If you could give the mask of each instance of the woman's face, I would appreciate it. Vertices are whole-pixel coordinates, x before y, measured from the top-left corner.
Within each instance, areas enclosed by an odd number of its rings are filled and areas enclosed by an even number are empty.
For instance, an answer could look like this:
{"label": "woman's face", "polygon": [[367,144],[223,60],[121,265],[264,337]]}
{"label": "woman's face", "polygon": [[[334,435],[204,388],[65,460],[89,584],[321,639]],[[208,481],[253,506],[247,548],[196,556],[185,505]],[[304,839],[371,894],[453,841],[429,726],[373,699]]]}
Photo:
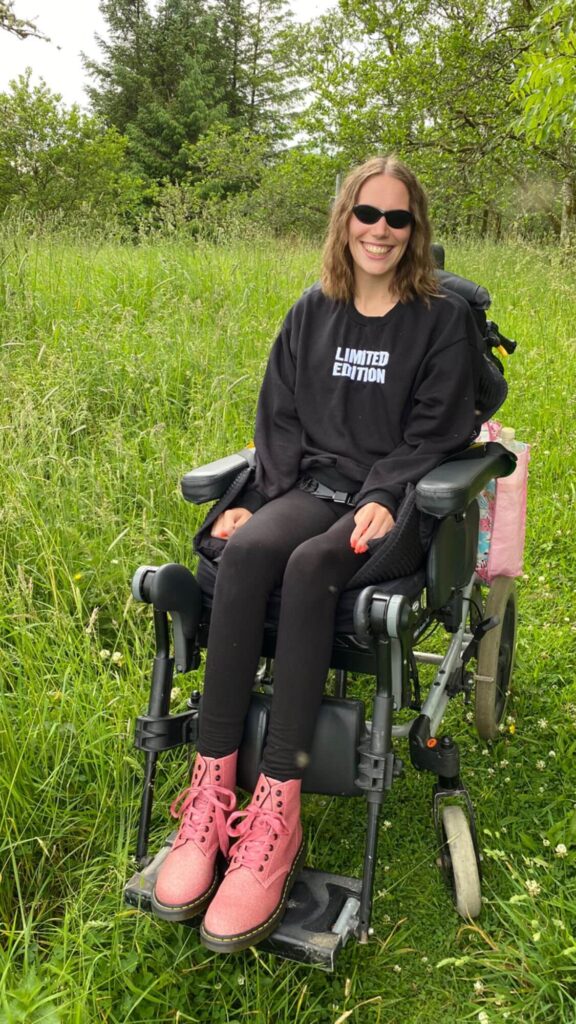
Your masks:
{"label": "woman's face", "polygon": [[[357,281],[359,275],[391,282],[408,245],[412,229],[411,224],[404,228],[391,228],[382,216],[375,224],[369,225],[360,222],[352,212],[348,227],[348,244],[353,261],[355,274]],[[382,210],[410,210],[409,193],[404,183],[395,178],[385,174],[370,177],[361,187],[356,198],[355,205],[370,205]]]}

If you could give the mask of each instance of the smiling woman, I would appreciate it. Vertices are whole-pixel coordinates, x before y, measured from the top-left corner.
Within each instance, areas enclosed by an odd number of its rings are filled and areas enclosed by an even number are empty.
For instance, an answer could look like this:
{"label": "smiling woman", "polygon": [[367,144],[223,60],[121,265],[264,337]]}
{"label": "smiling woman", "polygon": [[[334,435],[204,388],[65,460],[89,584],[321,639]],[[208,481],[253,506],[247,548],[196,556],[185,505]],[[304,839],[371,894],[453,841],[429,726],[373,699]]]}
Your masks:
{"label": "smiling woman", "polygon": [[[309,757],[330,659],[337,605],[341,594],[377,554],[381,580],[417,570],[424,554],[419,542],[396,530],[395,545],[382,543],[393,532],[412,485],[450,453],[466,446],[476,429],[476,332],[467,303],[439,294],[430,261],[426,197],[412,171],[394,158],[373,158],[347,177],[333,208],[325,250],[321,285],[308,289],[288,313],[270,355],[257,407],[255,473],[211,512],[195,542],[198,552],[218,565],[211,617],[196,763],[190,786],[172,808],[181,821],[179,833],[157,876],[151,905],[159,916],[174,922],[206,912],[200,937],[207,948],[225,953],[250,947],[274,931],[304,857],[300,809],[301,782]],[[280,587],[281,603],[275,654],[274,691],[261,771],[249,808],[236,814],[236,764],[264,633],[269,596]],[[231,836],[236,838],[222,884],[216,871],[220,852],[227,856]]]}
{"label": "smiling woman", "polygon": [[[365,181],[357,195],[357,204],[353,209],[348,228],[348,246],[354,266],[356,308],[367,315],[383,315],[396,304],[397,300],[393,285],[397,267],[405,254],[412,230],[412,220],[409,207],[410,197],[406,185],[396,178],[384,173],[372,177]],[[400,221],[405,220],[403,225],[394,228],[390,221],[397,223],[398,216],[388,218],[383,210],[391,211],[396,215],[400,214]],[[370,210],[381,214],[375,222],[366,221],[366,216],[371,217]]]}

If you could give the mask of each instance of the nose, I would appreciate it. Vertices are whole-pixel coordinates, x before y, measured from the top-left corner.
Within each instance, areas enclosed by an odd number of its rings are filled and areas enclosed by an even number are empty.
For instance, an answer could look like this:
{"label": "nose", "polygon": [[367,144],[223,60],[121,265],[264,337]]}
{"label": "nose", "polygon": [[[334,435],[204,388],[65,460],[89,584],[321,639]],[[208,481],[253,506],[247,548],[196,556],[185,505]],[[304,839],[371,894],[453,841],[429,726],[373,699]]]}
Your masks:
{"label": "nose", "polygon": [[376,234],[386,236],[389,232],[389,226],[387,221],[385,217],[381,216],[380,218],[373,226],[374,231]]}

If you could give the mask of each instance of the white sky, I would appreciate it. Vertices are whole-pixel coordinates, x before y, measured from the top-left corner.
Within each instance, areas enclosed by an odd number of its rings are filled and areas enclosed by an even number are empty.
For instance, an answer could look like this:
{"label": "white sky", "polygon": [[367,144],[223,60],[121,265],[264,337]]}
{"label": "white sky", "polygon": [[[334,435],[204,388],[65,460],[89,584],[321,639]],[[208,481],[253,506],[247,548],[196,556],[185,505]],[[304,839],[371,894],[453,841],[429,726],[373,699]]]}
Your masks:
{"label": "white sky", "polygon": [[[51,91],[60,93],[66,104],[78,103],[83,106],[88,105],[84,87],[87,81],[79,54],[83,52],[90,56],[98,56],[99,52],[94,34],[105,35],[105,26],[98,8],[99,0],[16,0],[14,11],[18,17],[33,20],[41,31],[50,38],[50,42],[29,38],[24,40],[4,31],[0,31],[0,91],[6,91],[11,80],[24,73],[28,66],[32,67],[34,84],[42,77]],[[307,21],[322,13],[330,6],[336,6],[336,0],[290,0],[290,5],[299,21]]]}

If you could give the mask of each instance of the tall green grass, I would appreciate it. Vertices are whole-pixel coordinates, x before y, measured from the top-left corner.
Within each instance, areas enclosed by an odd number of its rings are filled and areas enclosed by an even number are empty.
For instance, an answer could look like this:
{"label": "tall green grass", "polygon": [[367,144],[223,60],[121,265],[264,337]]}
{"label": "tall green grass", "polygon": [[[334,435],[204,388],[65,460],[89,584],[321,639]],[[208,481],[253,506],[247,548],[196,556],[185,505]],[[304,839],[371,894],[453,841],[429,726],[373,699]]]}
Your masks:
{"label": "tall green grass", "polygon": [[[448,248],[450,268],[486,284],[493,294],[495,318],[521,345],[507,367],[511,393],[501,417],[533,445],[526,574],[520,585],[521,629],[510,722],[495,744],[480,744],[458,701],[449,725],[462,743],[464,774],[477,809],[485,853],[485,908],[478,924],[468,926],[456,917],[437,873],[430,810],[430,780],[408,770],[384,808],[372,943],[346,946],[334,978],[254,952],[219,958],[202,950],[193,931],[160,923],[123,906],[121,894],[134,846],[141,764],[132,747],[133,719],[146,703],[152,648],[150,612],[129,598],[129,580],[137,564],[191,559],[190,540],[201,513],[181,501],[178,481],[185,470],[249,442],[258,385],[270,343],[288,307],[317,276],[319,253],[302,245],[259,239],[206,244],[159,243],[132,248],[111,243],[73,244],[14,236],[0,239],[0,448],[2,491],[0,506],[0,909],[3,926],[0,960],[0,1022],[202,1022],[415,1024],[436,1015],[448,1024],[469,1020],[569,1023],[575,1018],[576,690],[571,673],[575,647],[574,497],[575,471],[573,354],[576,334],[575,270],[556,249],[454,244]],[[344,873],[361,871],[363,815],[360,803],[309,798],[305,813],[311,863]],[[168,828],[163,808],[187,776],[184,760],[168,756],[160,779],[156,836]],[[175,707],[200,680],[183,678]]]}

